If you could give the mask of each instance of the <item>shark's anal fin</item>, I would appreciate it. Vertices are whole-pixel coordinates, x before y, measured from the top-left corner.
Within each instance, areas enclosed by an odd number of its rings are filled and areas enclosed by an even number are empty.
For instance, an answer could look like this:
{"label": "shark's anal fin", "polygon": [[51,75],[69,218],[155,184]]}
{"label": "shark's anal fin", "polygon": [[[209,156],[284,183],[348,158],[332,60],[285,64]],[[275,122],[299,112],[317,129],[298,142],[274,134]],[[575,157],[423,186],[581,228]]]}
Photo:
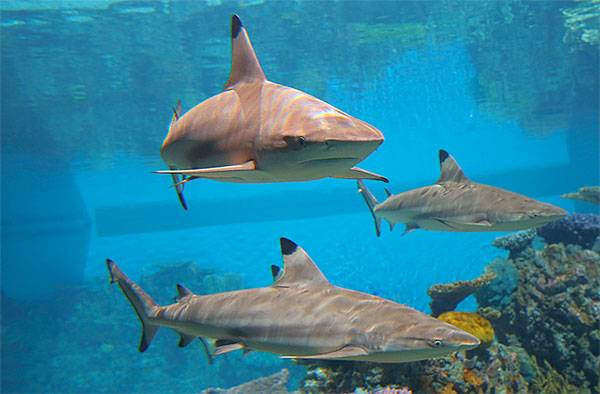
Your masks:
{"label": "shark's anal fin", "polygon": [[351,358],[363,356],[367,356],[368,352],[363,348],[359,346],[346,346],[338,350],[332,352],[310,355],[289,355],[281,356],[281,358],[292,359],[325,359],[323,360],[332,359],[338,359]]}
{"label": "shark's anal fin", "polygon": [[405,229],[405,230],[402,234],[402,236],[406,235],[420,228],[417,224],[411,223],[407,223]]}
{"label": "shark's anal fin", "polygon": [[354,179],[358,180],[362,179],[377,180],[382,181],[389,184],[389,180],[385,177],[375,173],[362,169],[358,167],[352,167],[344,172],[336,174],[333,178],[350,179]]}
{"label": "shark's anal fin", "polygon": [[227,340],[217,340],[215,344],[216,347],[213,353],[213,356],[216,356],[238,350],[245,350],[245,345],[241,343]]}
{"label": "shark's anal fin", "polygon": [[251,160],[244,163],[218,167],[191,169],[186,169],[182,170],[176,169],[156,171],[153,173],[164,174],[178,175],[190,177],[175,185],[181,185],[186,182],[190,178],[231,178],[236,177],[238,172],[252,171],[256,170],[256,166],[255,161]]}

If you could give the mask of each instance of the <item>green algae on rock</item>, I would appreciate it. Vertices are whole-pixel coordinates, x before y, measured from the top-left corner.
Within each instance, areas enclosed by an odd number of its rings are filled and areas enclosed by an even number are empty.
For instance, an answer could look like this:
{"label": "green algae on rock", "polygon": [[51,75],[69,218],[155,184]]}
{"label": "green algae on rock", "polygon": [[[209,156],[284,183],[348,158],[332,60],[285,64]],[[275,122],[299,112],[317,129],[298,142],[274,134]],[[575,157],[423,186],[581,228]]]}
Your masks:
{"label": "green algae on rock", "polygon": [[431,286],[428,290],[428,294],[431,298],[430,306],[432,314],[432,316],[436,317],[442,313],[449,311],[453,311],[459,303],[469,296],[475,293],[481,288],[485,286],[495,278],[495,274],[492,272],[486,272],[476,279],[464,281],[459,281],[447,284],[439,284]]}

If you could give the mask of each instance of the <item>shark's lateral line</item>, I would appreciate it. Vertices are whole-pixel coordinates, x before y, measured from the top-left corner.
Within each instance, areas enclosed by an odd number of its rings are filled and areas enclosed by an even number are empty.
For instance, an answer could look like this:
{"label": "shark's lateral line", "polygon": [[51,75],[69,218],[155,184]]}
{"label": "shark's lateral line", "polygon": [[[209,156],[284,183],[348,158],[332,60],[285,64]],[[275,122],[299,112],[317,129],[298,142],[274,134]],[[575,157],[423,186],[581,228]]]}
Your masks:
{"label": "shark's lateral line", "polygon": [[245,183],[261,183],[314,180],[326,177],[356,179],[373,179],[387,182],[386,178],[354,166],[375,150],[384,140],[382,133],[374,127],[341,111],[329,104],[298,90],[277,84],[267,80],[252,46],[247,32],[238,16],[234,15],[232,19],[232,61],[230,77],[222,92],[197,105],[182,116],[179,102],[175,110],[169,130],[161,149],[161,156],[170,169],[156,173],[172,175],[182,206],[186,208],[183,192],[185,182],[198,178],[208,178],[221,181]]}
{"label": "shark's lateral line", "polygon": [[381,219],[389,221],[391,231],[396,223],[404,223],[406,227],[403,235],[420,228],[439,231],[466,232],[495,231],[512,231],[538,227],[563,217],[568,213],[561,208],[529,198],[525,196],[498,188],[473,182],[467,178],[454,158],[443,150],[439,150],[441,176],[434,185],[419,188],[393,195],[386,189],[387,199],[380,204],[362,182],[358,180],[358,189],[368,206],[375,221],[376,235],[380,236]]}
{"label": "shark's lateral line", "polygon": [[281,238],[281,249],[284,263],[283,274],[276,265],[272,268],[275,281],[268,287],[197,296],[178,284],[179,297],[174,305],[158,306],[148,294],[126,276],[112,260],[106,260],[111,279],[118,284],[136,311],[142,323],[143,332],[139,350],[145,351],[160,326],[174,328],[181,336],[180,344],[187,344],[195,337],[216,339],[215,356],[237,350],[255,350],[276,353],[285,358],[335,359],[383,362],[389,363],[404,362],[440,357],[459,350],[474,348],[480,344],[477,338],[453,326],[406,306],[378,297],[334,286],[328,281],[304,250],[288,239]]}

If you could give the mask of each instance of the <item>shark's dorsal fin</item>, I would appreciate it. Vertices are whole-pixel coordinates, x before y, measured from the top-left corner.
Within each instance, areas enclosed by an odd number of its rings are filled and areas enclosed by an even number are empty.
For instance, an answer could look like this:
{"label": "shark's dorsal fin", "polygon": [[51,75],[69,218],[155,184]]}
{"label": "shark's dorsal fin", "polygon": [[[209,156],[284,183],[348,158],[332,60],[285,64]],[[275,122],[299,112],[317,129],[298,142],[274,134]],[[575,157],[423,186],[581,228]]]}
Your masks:
{"label": "shark's dorsal fin", "polygon": [[177,300],[179,300],[187,296],[193,295],[193,293],[188,289],[184,286],[180,284],[177,284],[176,286],[178,294]]}
{"label": "shark's dorsal fin", "polygon": [[294,242],[285,238],[281,238],[280,240],[283,259],[284,263],[283,272],[272,285],[276,287],[286,287],[302,285],[309,285],[326,286],[330,285],[328,281],[306,252]]}
{"label": "shark's dorsal fin", "polygon": [[461,168],[456,161],[448,152],[444,150],[439,150],[439,158],[441,175],[440,176],[436,183],[450,182],[468,182],[469,180],[464,174]]}
{"label": "shark's dorsal fin", "polygon": [[254,51],[247,32],[240,19],[237,15],[233,15],[231,22],[232,56],[231,70],[229,79],[224,88],[229,89],[239,82],[244,81],[264,81],[266,78],[258,59]]}

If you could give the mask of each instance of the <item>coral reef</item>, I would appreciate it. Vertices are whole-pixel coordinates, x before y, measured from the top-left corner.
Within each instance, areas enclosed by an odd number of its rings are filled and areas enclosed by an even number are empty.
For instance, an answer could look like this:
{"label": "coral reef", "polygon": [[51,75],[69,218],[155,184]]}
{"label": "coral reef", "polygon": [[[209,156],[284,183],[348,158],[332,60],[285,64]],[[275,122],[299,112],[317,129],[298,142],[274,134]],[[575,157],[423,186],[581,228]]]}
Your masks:
{"label": "coral reef", "polygon": [[504,264],[513,266],[518,272],[519,284],[514,290],[509,302],[499,303],[498,299],[505,299],[505,293],[495,293],[502,288],[492,284],[476,295],[481,313],[490,319],[495,329],[498,340],[505,343],[517,343],[539,360],[545,360],[565,377],[568,382],[582,388],[592,389],[599,384],[600,374],[600,280],[600,255],[575,245],[551,244],[541,250],[527,249],[514,259],[505,260]]}
{"label": "coral reef", "polygon": [[574,7],[562,9],[562,13],[565,19],[564,25],[567,30],[563,39],[564,42],[579,41],[597,47],[600,42],[600,33],[599,29],[600,23],[600,1],[596,0],[581,0],[574,3]]}
{"label": "coral reef", "polygon": [[459,328],[477,337],[481,341],[484,346],[489,346],[492,342],[494,338],[494,330],[489,320],[476,313],[451,311],[449,312],[445,312],[438,316],[438,319],[442,320]]}
{"label": "coral reef", "polygon": [[495,247],[509,251],[509,258],[521,252],[526,248],[530,246],[537,234],[533,228],[528,230],[521,231],[496,238],[492,243]]}
{"label": "coral reef", "polygon": [[371,392],[376,393],[382,390],[400,389],[409,387],[416,393],[471,393],[528,392],[529,384],[534,381],[535,375],[525,375],[522,371],[533,370],[532,361],[522,348],[495,343],[488,348],[468,357],[463,354],[458,354],[438,359],[402,364],[378,364],[348,362],[344,363],[333,363],[319,362],[309,364],[307,374],[301,388],[302,392],[315,394],[340,392],[355,393]]}
{"label": "coral reef", "polygon": [[571,214],[564,218],[547,224],[537,229],[538,235],[544,239],[549,244],[557,243],[572,244],[578,245],[587,249],[591,249],[600,236],[600,215],[592,214],[576,214]]}
{"label": "coral reef", "polygon": [[288,394],[287,385],[289,376],[289,372],[286,368],[269,376],[256,379],[228,389],[212,388],[207,389],[201,392],[203,394],[236,394],[259,393],[284,394]]}
{"label": "coral reef", "polygon": [[600,186],[585,186],[580,188],[579,188],[577,192],[569,193],[561,195],[562,198],[578,200],[588,202],[593,204],[600,205]]}
{"label": "coral reef", "polygon": [[428,290],[428,294],[431,298],[430,306],[433,316],[436,317],[442,313],[449,311],[453,311],[459,303],[482,287],[488,284],[496,276],[491,272],[487,272],[475,279],[466,281],[460,281],[448,284],[439,284],[431,286]]}

